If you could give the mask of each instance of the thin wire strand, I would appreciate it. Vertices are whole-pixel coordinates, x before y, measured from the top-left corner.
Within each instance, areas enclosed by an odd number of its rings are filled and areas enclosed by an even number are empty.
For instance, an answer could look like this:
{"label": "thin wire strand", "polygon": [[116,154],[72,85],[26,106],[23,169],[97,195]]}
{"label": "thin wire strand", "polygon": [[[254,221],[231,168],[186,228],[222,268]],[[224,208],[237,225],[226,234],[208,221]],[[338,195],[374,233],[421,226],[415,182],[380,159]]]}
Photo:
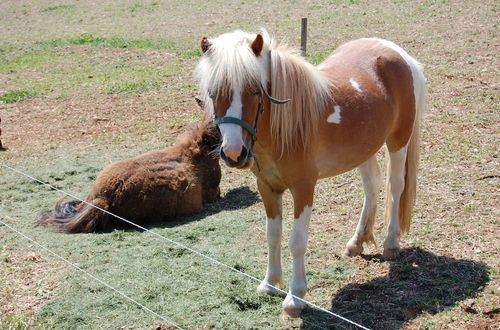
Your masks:
{"label": "thin wire strand", "polygon": [[[129,224],[149,233],[158,238],[166,241],[212,262],[259,283],[263,282],[256,277],[241,271],[218,260],[208,255],[206,255],[183,244],[144,227],[124,218],[92,204],[74,195],[49,184],[4,163],[0,161],[0,166],[1,166],[37,182],[50,188],[51,189],[59,192],[86,204],[121,220]],[[292,294],[273,285],[266,283],[267,286],[283,294],[289,294],[294,298],[316,309],[342,320],[351,324],[361,329],[369,330],[370,329],[342,316],[302,298]]]}
{"label": "thin wire strand", "polygon": [[142,304],[138,302],[124,293],[113,287],[109,284],[98,278],[70,261],[59,255],[50,249],[34,240],[5,222],[0,219],[0,223],[2,224],[14,232],[35,244],[41,248],[67,263],[76,269],[82,272],[86,275],[95,280],[104,286],[108,288],[122,296],[122,297],[135,304],[172,326],[178,329],[184,329],[172,321],[160,315],[154,311]]}

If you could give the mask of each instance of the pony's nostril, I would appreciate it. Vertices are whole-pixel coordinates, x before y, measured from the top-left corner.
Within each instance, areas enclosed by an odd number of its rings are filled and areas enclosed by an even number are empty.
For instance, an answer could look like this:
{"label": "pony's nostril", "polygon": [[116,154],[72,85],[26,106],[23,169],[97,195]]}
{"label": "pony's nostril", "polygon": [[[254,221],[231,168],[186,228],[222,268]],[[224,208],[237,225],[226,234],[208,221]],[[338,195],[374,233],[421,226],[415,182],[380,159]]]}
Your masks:
{"label": "pony's nostril", "polygon": [[242,160],[241,161],[245,160],[248,156],[248,149],[244,146],[243,145],[242,150],[238,158],[238,161]]}
{"label": "pony's nostril", "polygon": [[239,155],[234,159],[230,157],[228,157],[227,152],[222,147],[220,150],[220,156],[226,163],[227,164],[232,167],[237,166],[239,166],[245,163],[250,155],[250,153],[248,149],[244,146],[243,146]]}
{"label": "pony's nostril", "polygon": [[227,158],[233,160],[231,161],[237,162],[239,157],[240,157],[243,152],[244,146],[236,147],[232,147],[224,146],[224,144],[221,148],[221,153],[223,153]]}
{"label": "pony's nostril", "polygon": [[227,159],[227,157],[224,152],[223,148],[220,148],[220,156],[223,160]]}

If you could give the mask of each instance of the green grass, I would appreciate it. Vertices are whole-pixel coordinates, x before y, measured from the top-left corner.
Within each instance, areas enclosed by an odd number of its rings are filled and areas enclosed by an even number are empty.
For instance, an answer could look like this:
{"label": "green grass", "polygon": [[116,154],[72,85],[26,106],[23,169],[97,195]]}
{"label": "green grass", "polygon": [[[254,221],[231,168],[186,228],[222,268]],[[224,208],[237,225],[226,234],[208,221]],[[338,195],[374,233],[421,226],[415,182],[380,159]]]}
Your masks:
{"label": "green grass", "polygon": [[21,101],[30,98],[40,96],[40,93],[32,90],[17,90],[15,91],[11,91],[0,95],[0,104],[5,103],[13,103]]}
{"label": "green grass", "polygon": [[111,85],[108,89],[108,93],[140,93],[155,89],[159,89],[161,86],[161,82],[147,81],[142,81],[138,82],[131,82],[119,83]]}
{"label": "green grass", "polygon": [[154,49],[175,50],[179,47],[174,42],[162,41],[155,41],[147,39],[129,39],[118,37],[100,37],[89,33],[85,33],[73,38],[57,39],[46,41],[40,41],[36,44],[54,46],[58,47],[68,45],[88,45],[104,47],[119,48],[144,49]]}
{"label": "green grass", "polygon": [[[9,215],[9,223],[61,255],[162,315],[184,327],[193,328],[212,325],[218,328],[244,328],[252,324],[258,328],[276,327],[279,323],[279,306],[282,298],[258,295],[255,291],[256,284],[206,260],[156,238],[147,232],[116,230],[109,233],[68,235],[55,232],[45,228],[35,228],[31,225],[43,210],[53,205],[60,195],[27,179],[0,169],[2,173],[0,180],[0,211],[2,215]],[[225,205],[231,205],[232,201],[226,199],[209,207],[204,215],[180,218],[170,225],[153,228],[157,232],[225,262],[230,265],[260,277],[264,270],[259,260],[266,247],[257,240],[249,240],[242,247],[238,238],[249,232],[251,227],[262,224],[263,216],[246,216],[237,221],[233,220],[239,210],[224,210]],[[42,307],[36,317],[36,323],[45,328],[72,328],[83,326],[92,328],[104,325],[114,328],[125,326],[146,327],[154,322],[155,318],[79,272],[70,270],[64,281],[68,283],[56,292],[58,297]],[[100,149],[71,159],[57,160],[44,159],[52,164],[49,168],[38,168],[27,164],[21,166],[35,176],[84,197],[96,173],[112,159],[99,157],[105,150]],[[9,245],[22,245],[26,243],[4,228],[0,228],[1,234]],[[147,144],[124,153],[120,158],[136,154],[152,147]],[[241,260],[239,253],[240,249],[247,251],[249,256]],[[25,206],[22,211],[14,206],[21,201]],[[37,198],[28,198],[35,193]],[[259,207],[250,203],[251,208]],[[50,260],[54,260],[51,256],[45,255]],[[96,254],[91,251],[102,251]]]}
{"label": "green grass", "polygon": [[202,53],[200,49],[196,49],[194,50],[188,51],[180,53],[178,56],[181,58],[192,58],[201,57]]}
{"label": "green grass", "polygon": [[46,12],[57,11],[63,10],[74,9],[75,7],[75,5],[53,5],[55,6],[50,6],[42,10],[42,12]]}
{"label": "green grass", "polygon": [[311,64],[316,65],[317,65],[323,61],[331,54],[333,50],[323,50],[325,51],[321,51],[313,52],[308,54],[307,59]]}
{"label": "green grass", "polygon": [[[37,91],[29,97],[39,96],[49,93],[59,95],[103,93],[142,92],[160,88],[171,76],[180,74],[182,70],[177,60],[164,57],[157,63],[148,62],[149,55],[147,50],[134,56],[130,55],[126,57],[115,56],[111,47],[107,51],[108,55],[103,61],[98,50],[92,49],[87,52],[82,52],[76,49],[70,51],[57,47],[47,47],[47,45],[35,45],[30,48],[0,53],[0,72],[9,75],[9,88],[13,89]],[[100,47],[95,44],[90,47]]]}
{"label": "green grass", "polygon": [[30,329],[29,323],[28,325],[25,320],[29,319],[28,316],[23,315],[19,316],[14,314],[9,313],[0,318],[0,329],[5,329],[26,330]]}

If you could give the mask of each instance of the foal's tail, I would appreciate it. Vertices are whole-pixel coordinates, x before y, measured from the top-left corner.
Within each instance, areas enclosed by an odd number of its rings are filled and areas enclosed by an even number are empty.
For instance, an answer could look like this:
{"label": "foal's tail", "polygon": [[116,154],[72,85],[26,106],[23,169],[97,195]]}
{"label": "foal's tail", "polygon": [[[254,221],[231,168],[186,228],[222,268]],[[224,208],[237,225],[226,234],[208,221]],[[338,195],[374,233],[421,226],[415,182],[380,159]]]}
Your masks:
{"label": "foal's tail", "polygon": [[[38,225],[53,227],[62,232],[74,233],[83,232],[87,233],[105,229],[108,224],[109,217],[107,213],[86,203],[76,200],[64,203],[58,202],[53,210],[45,212],[39,220]],[[91,201],[92,204],[102,209],[107,210],[108,206],[104,200],[96,198]]]}
{"label": "foal's tail", "polygon": [[[420,135],[420,124],[426,105],[426,81],[421,64],[411,57],[406,58],[409,63],[412,72],[413,80],[415,103],[415,108],[416,112],[413,127],[412,134],[407,145],[407,153],[405,165],[405,176],[404,189],[401,195],[400,200],[398,216],[401,233],[405,233],[409,231],[412,215],[412,211],[415,203],[416,197],[417,176],[419,157]],[[389,178],[390,172],[390,161],[388,161],[387,172],[387,192],[385,214],[384,216],[386,224],[389,223],[391,212],[391,203],[392,197]]]}

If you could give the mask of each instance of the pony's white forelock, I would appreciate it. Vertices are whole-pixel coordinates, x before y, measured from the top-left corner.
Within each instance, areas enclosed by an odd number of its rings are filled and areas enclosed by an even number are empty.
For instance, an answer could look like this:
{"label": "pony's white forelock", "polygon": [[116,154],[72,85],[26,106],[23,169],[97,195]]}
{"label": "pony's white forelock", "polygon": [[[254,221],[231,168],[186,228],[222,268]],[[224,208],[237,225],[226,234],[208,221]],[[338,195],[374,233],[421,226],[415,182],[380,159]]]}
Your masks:
{"label": "pony's white forelock", "polygon": [[195,76],[199,83],[199,88],[202,96],[207,96],[208,93],[224,93],[230,90],[241,90],[249,84],[257,84],[262,83],[260,68],[257,58],[249,46],[256,39],[256,34],[244,32],[239,29],[231,33],[225,33],[214,39],[209,39],[209,48],[203,56],[195,71]]}

